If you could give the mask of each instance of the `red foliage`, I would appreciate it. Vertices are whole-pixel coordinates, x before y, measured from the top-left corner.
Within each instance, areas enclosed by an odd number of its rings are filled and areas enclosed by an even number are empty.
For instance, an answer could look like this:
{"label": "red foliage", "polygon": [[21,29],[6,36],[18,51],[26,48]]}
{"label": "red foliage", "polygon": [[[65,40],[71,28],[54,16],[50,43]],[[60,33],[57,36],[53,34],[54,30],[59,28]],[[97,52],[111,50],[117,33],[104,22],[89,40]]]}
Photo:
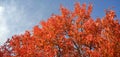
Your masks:
{"label": "red foliage", "polygon": [[38,57],[119,57],[120,55],[120,26],[119,21],[118,21],[114,19],[115,17],[116,16],[114,11],[112,10],[107,11],[105,17],[101,18],[98,18],[95,20],[91,17],[92,7],[91,3],[86,9],[86,4],[79,5],[81,4],[77,3],[76,3],[73,11],[71,11],[66,8],[62,6],[60,7],[61,13],[61,15],[53,15],[46,21],[42,21],[41,23],[41,27],[37,26],[34,27],[32,32],[26,31],[25,34],[21,35],[16,35],[14,36],[3,45],[0,52],[0,57]]}

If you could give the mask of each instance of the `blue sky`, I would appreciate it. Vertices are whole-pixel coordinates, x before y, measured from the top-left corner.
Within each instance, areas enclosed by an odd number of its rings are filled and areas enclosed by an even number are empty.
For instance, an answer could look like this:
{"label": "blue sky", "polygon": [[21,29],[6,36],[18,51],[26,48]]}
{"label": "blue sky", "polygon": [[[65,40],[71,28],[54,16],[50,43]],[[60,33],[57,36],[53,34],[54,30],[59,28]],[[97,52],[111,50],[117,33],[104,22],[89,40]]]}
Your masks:
{"label": "blue sky", "polygon": [[39,24],[40,21],[43,20],[47,20],[47,18],[49,18],[53,13],[56,14],[60,14],[59,8],[61,4],[67,8],[69,8],[70,10],[74,10],[73,9],[75,2],[76,1],[80,2],[80,4],[84,3],[88,4],[91,3],[93,4],[93,8],[92,17],[94,18],[98,17],[102,18],[105,15],[104,10],[109,8],[113,7],[115,8],[111,8],[116,11],[117,17],[118,18],[120,19],[120,0],[0,0],[0,45],[4,43],[8,38],[11,38],[11,36],[16,34],[20,34],[24,33],[25,30],[32,30],[33,26]]}

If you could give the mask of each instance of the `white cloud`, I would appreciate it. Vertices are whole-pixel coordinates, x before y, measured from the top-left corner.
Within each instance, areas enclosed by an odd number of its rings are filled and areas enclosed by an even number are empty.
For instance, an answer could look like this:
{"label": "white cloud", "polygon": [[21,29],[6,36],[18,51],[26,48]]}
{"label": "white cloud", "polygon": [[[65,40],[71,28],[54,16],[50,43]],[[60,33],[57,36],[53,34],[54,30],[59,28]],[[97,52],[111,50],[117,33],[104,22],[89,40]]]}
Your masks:
{"label": "white cloud", "polygon": [[4,43],[7,39],[7,35],[9,34],[9,30],[7,26],[6,20],[4,16],[5,8],[2,6],[0,6],[0,45]]}
{"label": "white cloud", "polygon": [[2,45],[7,39],[13,37],[11,36],[18,34],[16,35],[21,34],[23,34],[25,30],[27,30],[32,29],[32,28],[36,23],[37,21],[38,23],[38,17],[41,19],[42,14],[39,14],[36,10],[36,13],[30,13],[34,10],[30,9],[32,5],[33,4],[28,3],[27,5],[27,3],[23,5],[22,3],[18,3],[19,1],[14,0],[10,0],[8,1],[2,1],[1,0],[2,4],[0,4],[0,45]]}
{"label": "white cloud", "polygon": [[29,23],[26,23],[27,19],[26,21],[27,18],[25,17],[26,15],[26,13],[24,13],[24,8],[22,8],[18,7],[18,6],[14,0],[10,1],[9,3],[3,2],[2,6],[1,4],[0,7],[0,45],[4,44],[8,38],[12,38],[10,37],[16,34],[22,34],[25,30],[27,27],[28,25],[29,27]]}

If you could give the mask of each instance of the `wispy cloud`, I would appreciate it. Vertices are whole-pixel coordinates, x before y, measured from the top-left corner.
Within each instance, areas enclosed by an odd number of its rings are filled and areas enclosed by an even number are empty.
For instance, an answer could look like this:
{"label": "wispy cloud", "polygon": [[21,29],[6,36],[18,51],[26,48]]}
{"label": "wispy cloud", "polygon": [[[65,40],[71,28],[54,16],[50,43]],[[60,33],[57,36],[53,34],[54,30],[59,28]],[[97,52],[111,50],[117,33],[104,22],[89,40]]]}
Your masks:
{"label": "wispy cloud", "polygon": [[0,44],[4,44],[2,43],[5,42],[7,40],[7,36],[9,33],[10,32],[7,25],[6,18],[4,16],[5,8],[1,6],[0,7]]}
{"label": "wispy cloud", "polygon": [[3,2],[3,5],[0,5],[0,44],[1,46],[4,42],[5,44],[5,41],[13,35],[16,34],[23,33],[23,31],[22,28],[23,30],[22,26],[27,24],[22,23],[27,21],[23,20],[25,19],[25,16],[24,9],[19,9],[17,6],[16,2],[13,0],[11,1],[9,3],[5,2]]}
{"label": "wispy cloud", "polygon": [[[0,45],[2,45],[8,38],[12,38],[10,37],[16,34],[19,34],[24,33],[25,30],[32,29],[33,26],[38,22],[39,24],[38,18],[41,19],[43,18],[39,18],[43,15],[39,14],[40,13],[40,12],[41,11],[36,8],[36,10],[33,10],[31,9],[32,7],[35,8],[32,3],[32,6],[30,2],[29,4],[29,0],[28,3],[26,0],[27,3],[26,4],[22,4],[22,1],[20,0],[21,1],[15,0],[8,0],[10,1],[6,0],[0,0]],[[37,12],[39,11],[39,13]]]}

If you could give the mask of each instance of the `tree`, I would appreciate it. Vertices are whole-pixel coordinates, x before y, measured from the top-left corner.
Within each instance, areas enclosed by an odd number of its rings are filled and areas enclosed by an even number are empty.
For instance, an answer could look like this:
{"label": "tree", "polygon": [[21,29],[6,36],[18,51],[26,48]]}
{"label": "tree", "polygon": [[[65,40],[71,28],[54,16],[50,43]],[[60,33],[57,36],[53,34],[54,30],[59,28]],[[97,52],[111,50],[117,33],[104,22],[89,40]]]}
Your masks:
{"label": "tree", "polygon": [[102,18],[93,19],[91,16],[92,9],[92,5],[90,4],[86,9],[86,4],[79,5],[78,1],[75,5],[74,9],[75,10],[71,11],[66,8],[62,6],[60,7],[61,13],[61,15],[54,15],[54,14],[46,21],[42,21],[40,22],[41,26],[40,25],[34,26],[33,30],[30,32],[31,31],[26,31],[25,34],[20,35],[16,35],[14,36],[3,45],[1,49],[0,56],[7,57],[119,57],[120,55],[120,26],[119,21],[115,19],[116,14],[115,13],[113,10],[108,10],[106,11],[106,15]]}

